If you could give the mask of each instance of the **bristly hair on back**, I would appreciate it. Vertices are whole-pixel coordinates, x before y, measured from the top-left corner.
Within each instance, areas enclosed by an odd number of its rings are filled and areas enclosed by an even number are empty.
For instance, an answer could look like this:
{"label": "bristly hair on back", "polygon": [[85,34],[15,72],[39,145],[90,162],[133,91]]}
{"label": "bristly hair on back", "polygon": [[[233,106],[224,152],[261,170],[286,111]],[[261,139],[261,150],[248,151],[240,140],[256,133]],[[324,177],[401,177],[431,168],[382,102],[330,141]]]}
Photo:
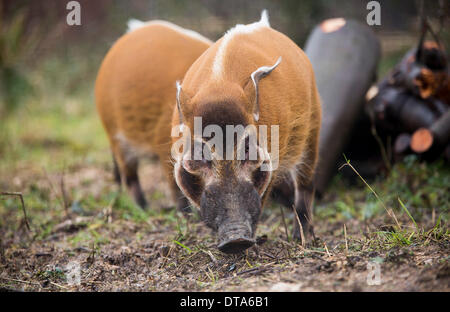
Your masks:
{"label": "bristly hair on back", "polygon": [[215,77],[219,77],[223,67],[223,60],[225,56],[226,47],[228,43],[235,35],[242,34],[247,34],[257,30],[262,27],[270,27],[269,19],[267,10],[265,9],[261,12],[261,17],[259,21],[247,25],[239,24],[236,25],[232,28],[227,31],[223,37],[221,45],[219,47],[213,63],[212,72]]}

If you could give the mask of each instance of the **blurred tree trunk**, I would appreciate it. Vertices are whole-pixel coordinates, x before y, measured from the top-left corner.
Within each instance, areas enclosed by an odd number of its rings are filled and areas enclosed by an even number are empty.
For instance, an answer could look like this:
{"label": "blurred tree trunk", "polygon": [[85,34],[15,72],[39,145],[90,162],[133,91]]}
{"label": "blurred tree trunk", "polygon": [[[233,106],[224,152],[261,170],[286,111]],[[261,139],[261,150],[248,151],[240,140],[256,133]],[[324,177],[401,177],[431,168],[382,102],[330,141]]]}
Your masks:
{"label": "blurred tree trunk", "polygon": [[[332,19],[324,22],[316,27],[307,41],[305,51],[310,59],[314,69],[318,88],[322,104],[322,120],[319,149],[319,162],[315,179],[317,191],[323,193],[329,181],[337,171],[337,162],[350,135],[356,120],[363,110],[364,97],[375,77],[376,69],[380,56],[380,45],[378,39],[367,26],[351,20],[347,21],[343,19]],[[354,148],[365,149],[363,145]]]}

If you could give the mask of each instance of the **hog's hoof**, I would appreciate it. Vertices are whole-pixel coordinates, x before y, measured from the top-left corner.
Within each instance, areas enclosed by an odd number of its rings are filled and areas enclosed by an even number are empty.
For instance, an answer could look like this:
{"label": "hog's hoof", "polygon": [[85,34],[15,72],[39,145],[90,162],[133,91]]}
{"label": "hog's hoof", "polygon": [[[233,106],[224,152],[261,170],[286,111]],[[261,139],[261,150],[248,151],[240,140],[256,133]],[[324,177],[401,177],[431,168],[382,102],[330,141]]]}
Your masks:
{"label": "hog's hoof", "polygon": [[218,245],[218,249],[223,252],[229,254],[234,254],[239,253],[249,248],[255,244],[255,240],[247,238],[238,238],[236,239],[230,240],[223,242]]}
{"label": "hog's hoof", "polygon": [[188,217],[192,212],[191,206],[189,201],[184,197],[182,197],[177,200],[177,210],[181,212],[186,217]]}

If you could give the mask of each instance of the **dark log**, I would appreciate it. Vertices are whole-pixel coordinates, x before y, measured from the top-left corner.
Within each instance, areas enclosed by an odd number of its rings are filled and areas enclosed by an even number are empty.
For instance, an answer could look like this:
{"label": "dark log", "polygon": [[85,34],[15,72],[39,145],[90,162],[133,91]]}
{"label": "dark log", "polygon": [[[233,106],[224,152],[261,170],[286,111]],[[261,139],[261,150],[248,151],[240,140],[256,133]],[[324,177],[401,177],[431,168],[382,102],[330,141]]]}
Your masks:
{"label": "dark log", "polygon": [[425,41],[421,46],[421,48],[416,49],[416,55],[415,55],[417,62],[424,65],[431,70],[436,71],[446,70],[447,66],[447,61],[446,54],[442,46],[440,46],[437,42],[433,41]]}
{"label": "dark log", "polygon": [[450,144],[448,144],[444,152],[445,159],[448,161],[446,162],[450,162]]}
{"label": "dark log", "polygon": [[411,132],[420,127],[431,125],[437,118],[437,115],[427,106],[425,102],[420,99],[410,96],[409,95],[404,103],[397,106],[390,107],[393,116],[397,115],[398,119],[398,123],[402,128],[405,131]]}
{"label": "dark log", "polygon": [[433,96],[448,103],[448,92],[447,92],[449,81],[446,54],[442,47],[432,41],[425,41],[421,46],[414,48],[407,52],[400,62],[394,68],[382,82],[384,84],[395,86],[409,91],[415,95],[425,99]]}
{"label": "dark log", "polygon": [[315,180],[316,188],[320,194],[324,191],[330,179],[338,170],[337,162],[342,156],[342,152],[346,142],[350,137],[350,132],[358,115],[363,112],[364,96],[374,80],[376,73],[376,69],[380,56],[380,45],[377,38],[369,27],[356,21],[340,19],[333,19],[325,21],[314,29],[307,41],[305,51],[309,58],[314,69],[318,89],[321,97],[323,113],[319,147],[319,162]]}
{"label": "dark log", "polygon": [[444,114],[434,123],[428,128],[421,128],[414,132],[410,143],[411,149],[417,153],[427,153],[426,157],[435,157],[441,153],[447,146],[450,142],[450,110],[449,110]]}
{"label": "dark log", "polygon": [[427,103],[432,110],[436,112],[439,116],[445,113],[449,107],[449,106],[442,101],[438,99],[434,98],[430,98],[428,102],[427,100]]}
{"label": "dark log", "polygon": [[444,74],[442,74],[444,78],[439,79],[440,83],[439,86],[435,92],[434,96],[437,100],[441,101],[447,105],[448,108],[450,105],[450,69]]}
{"label": "dark log", "polygon": [[376,87],[377,92],[375,96],[371,95],[368,104],[368,110],[374,117],[377,127],[395,135],[404,132],[412,133],[419,128],[428,128],[442,114],[449,108],[450,88],[447,61],[443,48],[434,41],[424,41],[424,32],[417,48],[410,49],[394,68]]}
{"label": "dark log", "polygon": [[411,140],[411,136],[407,133],[403,133],[396,137],[394,147],[394,152],[397,154],[405,154],[409,149],[410,144]]}
{"label": "dark log", "polygon": [[378,94],[372,99],[371,104],[377,124],[383,128],[393,132],[412,132],[421,127],[428,127],[437,119],[439,114],[431,109],[431,107],[423,100],[400,88],[388,85],[380,87]]}

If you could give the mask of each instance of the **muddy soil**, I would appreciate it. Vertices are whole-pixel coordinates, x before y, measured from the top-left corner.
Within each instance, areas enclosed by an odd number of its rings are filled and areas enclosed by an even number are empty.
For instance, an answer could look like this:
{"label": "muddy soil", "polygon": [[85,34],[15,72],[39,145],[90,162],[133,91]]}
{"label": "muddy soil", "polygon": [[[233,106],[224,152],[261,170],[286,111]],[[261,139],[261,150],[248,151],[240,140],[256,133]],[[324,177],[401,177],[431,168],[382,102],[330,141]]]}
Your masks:
{"label": "muddy soil", "polygon": [[[376,232],[392,225],[387,216],[380,216],[364,222],[358,220],[334,221],[315,218],[317,240],[308,242],[304,247],[299,243],[288,240],[279,207],[273,204],[265,209],[257,232],[258,244],[241,255],[224,255],[216,249],[216,237],[194,216],[188,223],[167,204],[164,182],[159,171],[149,165],[145,171],[145,188],[147,195],[159,190],[162,195],[154,198],[150,207],[160,213],[138,221],[132,218],[123,218],[124,214],[116,208],[114,202],[107,206],[94,207],[90,213],[82,214],[73,209],[66,214],[62,206],[56,204],[41,211],[35,211],[32,204],[27,206],[32,231],[26,229],[19,205],[16,211],[9,211],[2,216],[4,226],[0,230],[0,290],[37,291],[450,291],[449,240],[429,237],[417,244],[387,246],[378,244]],[[65,174],[65,188],[79,197],[90,195],[95,199],[114,188],[109,168],[84,168],[70,168]],[[41,188],[42,192],[48,192],[49,202],[58,194],[49,185],[58,186],[58,175],[26,171],[26,175],[18,172],[2,178],[3,186],[13,180],[15,188],[25,193],[32,188]],[[292,227],[292,213],[285,211],[288,227]],[[42,224],[53,224],[46,228]],[[346,233],[342,230],[345,222]]]}

